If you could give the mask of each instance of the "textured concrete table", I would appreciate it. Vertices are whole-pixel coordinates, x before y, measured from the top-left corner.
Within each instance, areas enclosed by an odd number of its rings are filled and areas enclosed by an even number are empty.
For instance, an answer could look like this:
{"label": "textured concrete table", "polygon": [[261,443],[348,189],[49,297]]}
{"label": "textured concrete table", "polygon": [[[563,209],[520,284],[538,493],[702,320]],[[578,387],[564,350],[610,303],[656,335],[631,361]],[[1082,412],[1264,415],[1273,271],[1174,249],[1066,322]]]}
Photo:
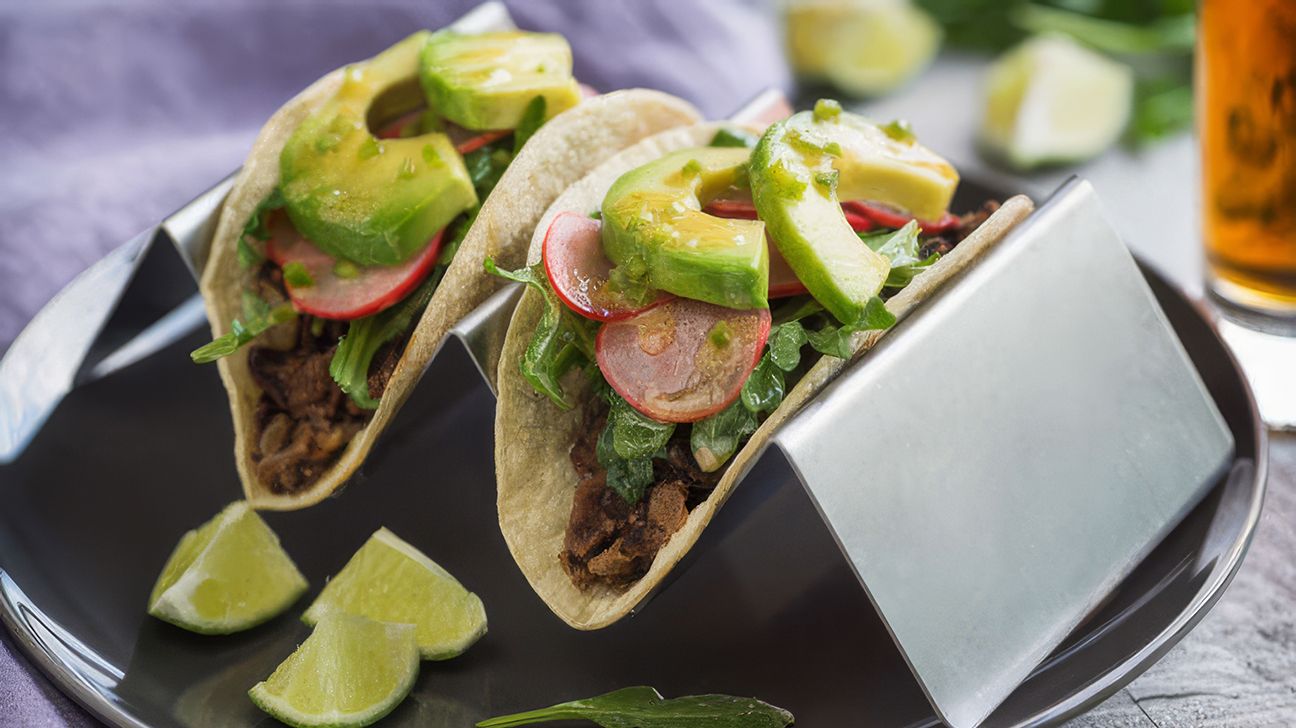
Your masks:
{"label": "textured concrete table", "polygon": [[[240,162],[257,126],[282,100],[326,69],[371,53],[415,27],[435,27],[474,3],[387,2],[368,10],[330,4],[324,12],[293,2],[180,11],[166,2],[138,2],[125,9],[91,2],[0,5],[1,55],[11,72],[0,77],[0,109],[23,109],[12,133],[0,139],[0,215],[6,222],[0,241],[0,352],[39,305],[80,269],[202,190]],[[1272,442],[1268,500],[1251,552],[1227,593],[1199,626],[1144,675],[1074,725],[1087,727],[1296,726],[1296,435],[1275,435]],[[579,74],[599,86],[653,85],[685,95],[713,114],[722,114],[765,85],[785,83],[787,74],[778,61],[773,27],[761,10],[742,3],[708,3],[679,23],[679,5],[592,2],[517,3],[514,12],[527,27],[566,31],[576,47]],[[1199,290],[1193,145],[1185,136],[1137,156],[1119,151],[1076,171],[1092,180],[1130,245],[1189,291]],[[950,156],[966,174],[987,173],[971,146],[983,61],[951,56],[910,89],[866,110],[877,118],[908,117],[926,144]],[[62,695],[16,651],[12,639],[0,629],[0,726],[87,726],[95,720]],[[1056,186],[1064,173],[1011,181],[1037,197]],[[285,41],[294,49],[286,58],[278,54]]]}

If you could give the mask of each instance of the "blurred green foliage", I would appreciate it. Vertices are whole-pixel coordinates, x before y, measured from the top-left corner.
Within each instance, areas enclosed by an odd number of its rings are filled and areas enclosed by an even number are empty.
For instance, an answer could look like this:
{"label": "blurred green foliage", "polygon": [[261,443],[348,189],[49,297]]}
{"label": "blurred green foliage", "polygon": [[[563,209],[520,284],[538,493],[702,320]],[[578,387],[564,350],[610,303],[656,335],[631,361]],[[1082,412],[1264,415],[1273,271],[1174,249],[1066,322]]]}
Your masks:
{"label": "blurred green foliage", "polygon": [[1195,0],[1043,0],[1037,3],[1006,0],[915,0],[944,26],[949,47],[993,53],[1003,51],[1031,35],[1041,33],[1062,33],[1131,65],[1137,78],[1132,118],[1126,135],[1129,143],[1140,146],[1191,126],[1192,116],[1191,60],[1195,36]]}

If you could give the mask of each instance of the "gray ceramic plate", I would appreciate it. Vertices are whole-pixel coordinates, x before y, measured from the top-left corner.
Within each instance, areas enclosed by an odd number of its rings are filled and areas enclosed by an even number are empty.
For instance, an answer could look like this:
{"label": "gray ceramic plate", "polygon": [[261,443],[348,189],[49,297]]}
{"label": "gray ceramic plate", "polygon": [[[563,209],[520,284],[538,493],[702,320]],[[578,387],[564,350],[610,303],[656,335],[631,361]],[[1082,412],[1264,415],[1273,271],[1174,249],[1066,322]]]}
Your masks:
{"label": "gray ceramic plate", "polygon": [[[710,691],[759,696],[794,711],[801,726],[934,724],[933,713],[785,461],[771,450],[703,537],[686,569],[637,616],[596,634],[571,631],[549,613],[516,570],[497,528],[494,504],[491,394],[460,347],[444,350],[360,474],[340,496],[307,511],[266,516],[315,588],[292,612],[246,634],[217,638],[192,635],[144,616],[146,594],[177,538],[240,494],[232,462],[229,414],[215,368],[190,365],[187,355],[206,335],[198,330],[140,360],[73,388],[23,453],[0,472],[0,616],[25,651],[60,687],[105,721],[124,726],[208,726],[273,724],[246,699],[246,689],[270,672],[309,632],[296,618],[319,587],[377,527],[386,525],[447,567],[485,600],[491,633],[463,657],[444,663],[425,663],[413,695],[387,720],[386,725],[466,726],[479,719],[635,684],[653,684],[667,696]],[[1259,513],[1264,483],[1265,439],[1242,375],[1213,330],[1186,299],[1151,270],[1144,272],[1232,430],[1238,452],[1232,470],[1094,614],[991,716],[990,725],[1051,724],[1093,705],[1134,678],[1188,632],[1218,598],[1241,562]],[[192,280],[161,230],[146,267],[92,349],[86,371],[146,321],[193,293]],[[997,192],[964,182],[961,204],[968,207]]]}

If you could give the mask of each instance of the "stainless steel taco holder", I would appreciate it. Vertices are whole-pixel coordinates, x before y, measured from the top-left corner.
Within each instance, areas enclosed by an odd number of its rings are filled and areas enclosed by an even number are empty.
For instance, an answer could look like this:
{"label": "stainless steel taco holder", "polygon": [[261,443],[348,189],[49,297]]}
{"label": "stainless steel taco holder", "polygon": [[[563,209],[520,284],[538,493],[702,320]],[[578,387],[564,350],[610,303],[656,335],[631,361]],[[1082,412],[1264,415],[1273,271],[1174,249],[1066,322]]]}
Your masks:
{"label": "stainless steel taco holder", "polygon": [[[754,469],[791,468],[940,719],[953,726],[978,726],[1086,618],[1222,476],[1234,446],[1232,436],[1127,250],[1106,220],[1091,186],[1073,178],[990,253],[901,323],[779,431]],[[128,366],[191,333],[206,320],[190,279],[202,270],[220,204],[232,183],[232,176],[85,271],[37,315],[0,362],[0,465],[15,460],[68,390]],[[451,330],[492,391],[503,335],[521,290],[513,284],[496,293]],[[490,2],[459,22],[465,29],[512,25],[501,5]],[[768,91],[734,117],[756,118],[783,97]],[[739,536],[727,531],[711,538],[718,553]],[[778,534],[795,550],[801,532]]]}

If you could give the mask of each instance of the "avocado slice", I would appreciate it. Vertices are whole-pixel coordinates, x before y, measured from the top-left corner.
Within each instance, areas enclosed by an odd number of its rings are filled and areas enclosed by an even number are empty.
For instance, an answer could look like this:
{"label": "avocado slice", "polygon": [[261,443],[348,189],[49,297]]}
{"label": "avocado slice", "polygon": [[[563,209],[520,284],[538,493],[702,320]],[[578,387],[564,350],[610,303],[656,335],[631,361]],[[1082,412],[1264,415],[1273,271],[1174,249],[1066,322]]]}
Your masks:
{"label": "avocado slice", "polygon": [[512,129],[517,127],[529,103],[536,97],[545,98],[545,120],[579,103],[581,96],[579,85],[572,76],[572,55],[568,43],[561,35],[523,32],[499,32],[469,35],[441,30],[434,35],[421,54],[420,77],[429,101],[441,116],[465,128],[476,130]]}
{"label": "avocado slice", "polygon": [[938,219],[945,213],[958,181],[958,174],[949,163],[915,142],[910,135],[888,133],[859,116],[841,111],[838,105],[821,101],[814,112],[801,112],[768,128],[751,156],[750,175],[754,205],[780,251],[812,295],[845,325],[857,322],[870,298],[878,295],[889,273],[889,260],[869,249],[849,226],[841,210],[839,200],[865,200],[894,206],[922,219]]}
{"label": "avocado slice", "polygon": [[287,214],[300,233],[330,255],[364,265],[398,265],[426,246],[433,235],[463,212],[477,204],[477,197],[463,161],[445,133],[431,133],[403,139],[377,139],[366,122],[370,113],[393,113],[393,104],[415,107],[422,102],[416,81],[419,53],[432,35],[425,31],[416,33],[368,61],[346,67],[338,93],[302,122],[288,140],[280,156],[281,185]]}
{"label": "avocado slice", "polygon": [[717,218],[701,211],[706,202],[738,183],[745,170],[750,152],[744,148],[708,147],[680,150],[625,173],[613,183],[602,202],[603,249],[615,265],[612,281],[627,280],[692,299],[738,309],[767,308],[768,254],[762,221]]}

